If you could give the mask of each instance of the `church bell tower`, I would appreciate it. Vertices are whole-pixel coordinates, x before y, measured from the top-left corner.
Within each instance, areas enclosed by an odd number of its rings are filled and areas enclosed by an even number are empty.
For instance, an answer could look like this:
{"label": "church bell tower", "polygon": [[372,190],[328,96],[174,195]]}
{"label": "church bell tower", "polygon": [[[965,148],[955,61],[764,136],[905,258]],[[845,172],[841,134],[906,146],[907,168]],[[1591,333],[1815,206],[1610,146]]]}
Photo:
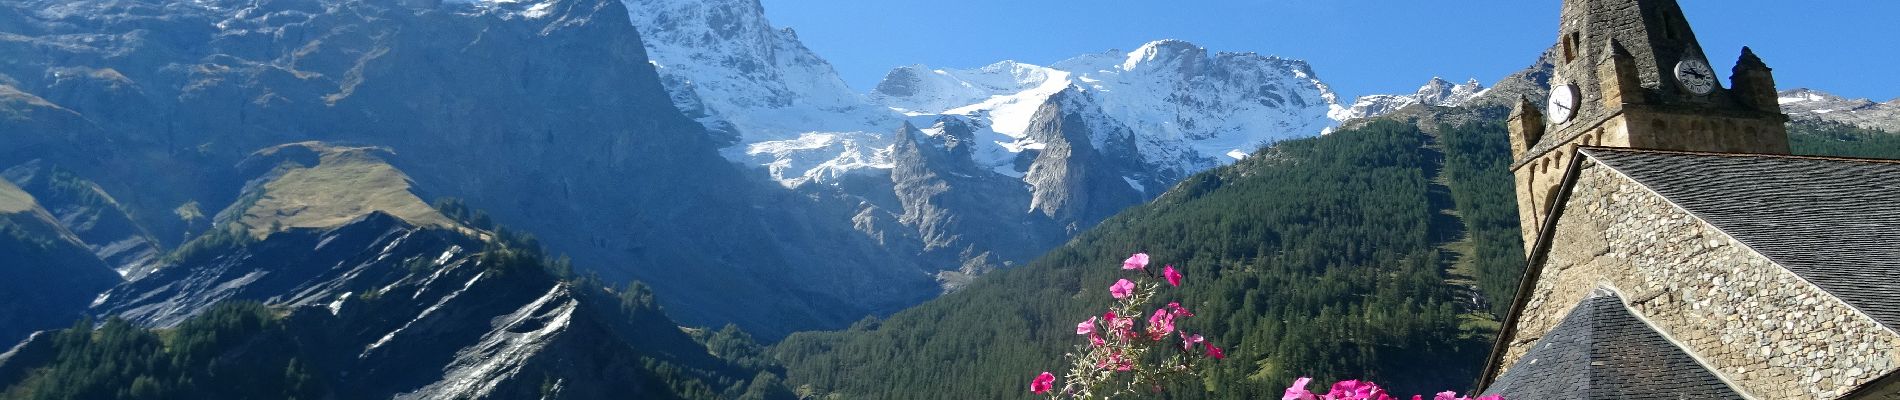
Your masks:
{"label": "church bell tower", "polygon": [[1516,188],[1526,249],[1534,246],[1578,145],[1711,152],[1784,154],[1790,152],[1785,125],[1788,118],[1780,112],[1772,72],[1749,48],[1743,48],[1725,88],[1717,76],[1675,0],[1564,0],[1549,98],[1543,105],[1522,99],[1511,115],[1509,124]]}

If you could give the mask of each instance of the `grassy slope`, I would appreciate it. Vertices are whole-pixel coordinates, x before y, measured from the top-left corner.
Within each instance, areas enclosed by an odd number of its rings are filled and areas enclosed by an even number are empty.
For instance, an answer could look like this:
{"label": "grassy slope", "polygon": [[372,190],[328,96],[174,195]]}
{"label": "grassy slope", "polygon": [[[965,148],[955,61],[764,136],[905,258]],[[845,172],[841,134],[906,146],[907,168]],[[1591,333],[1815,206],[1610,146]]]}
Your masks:
{"label": "grassy slope", "polygon": [[454,223],[413,193],[410,178],[375,155],[376,149],[319,146],[320,162],[314,166],[293,166],[265,185],[262,194],[244,210],[237,222],[247,226],[253,236],[261,237],[285,228],[324,228],[338,226],[374,211],[383,211],[420,226],[454,227]]}

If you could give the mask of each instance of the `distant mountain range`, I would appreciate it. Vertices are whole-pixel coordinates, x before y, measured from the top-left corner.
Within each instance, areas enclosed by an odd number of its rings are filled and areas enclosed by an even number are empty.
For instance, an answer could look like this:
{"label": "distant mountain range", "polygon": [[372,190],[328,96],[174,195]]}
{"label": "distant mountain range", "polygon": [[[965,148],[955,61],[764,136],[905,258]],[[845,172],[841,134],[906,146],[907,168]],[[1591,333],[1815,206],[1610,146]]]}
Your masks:
{"label": "distant mountain range", "polygon": [[1779,96],[1782,108],[1791,118],[1800,121],[1824,121],[1841,123],[1869,129],[1891,132],[1900,132],[1900,97],[1883,103],[1865,99],[1849,99],[1812,89],[1800,88],[1782,91]]}

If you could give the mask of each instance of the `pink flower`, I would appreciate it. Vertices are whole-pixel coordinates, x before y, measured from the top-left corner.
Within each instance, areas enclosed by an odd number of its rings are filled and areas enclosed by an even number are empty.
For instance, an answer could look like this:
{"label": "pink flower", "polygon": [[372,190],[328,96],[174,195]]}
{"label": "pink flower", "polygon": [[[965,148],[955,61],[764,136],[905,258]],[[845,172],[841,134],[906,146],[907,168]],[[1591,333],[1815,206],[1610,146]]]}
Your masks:
{"label": "pink flower", "polygon": [[1211,343],[1206,344],[1207,350],[1207,354],[1211,357],[1217,360],[1224,359],[1224,351],[1220,348]]}
{"label": "pink flower", "polygon": [[1118,299],[1122,299],[1128,297],[1133,292],[1135,285],[1130,281],[1126,279],[1121,279],[1109,288],[1113,298]]}
{"label": "pink flower", "polygon": [[1171,265],[1167,265],[1164,270],[1163,275],[1169,284],[1176,287],[1180,286],[1183,276]]}
{"label": "pink flower", "polygon": [[1092,347],[1101,347],[1106,345],[1105,340],[1101,336],[1091,333],[1089,336],[1090,343]]}
{"label": "pink flower", "polygon": [[1048,393],[1053,389],[1053,385],[1055,378],[1050,372],[1043,372],[1033,380],[1030,386],[1032,393],[1040,395]]}
{"label": "pink flower", "polygon": [[1076,330],[1076,334],[1081,335],[1090,335],[1094,333],[1095,329],[1095,324],[1096,318],[1092,316],[1090,319],[1077,324]]}
{"label": "pink flower", "polygon": [[1134,270],[1145,269],[1149,262],[1149,256],[1145,253],[1135,253],[1125,260],[1123,264],[1123,270]]}
{"label": "pink flower", "polygon": [[1172,302],[1167,305],[1167,307],[1175,317],[1191,317],[1195,315],[1182,306],[1177,302]]}
{"label": "pink flower", "polygon": [[1112,310],[1104,314],[1104,329],[1107,330],[1124,339],[1132,338],[1134,335],[1132,331],[1134,323],[1134,318],[1125,318],[1117,316]]}
{"label": "pink flower", "polygon": [[1434,400],[1457,400],[1459,399],[1456,392],[1450,391],[1446,391],[1435,394]]}
{"label": "pink flower", "polygon": [[1369,381],[1350,380],[1334,383],[1328,396],[1336,399],[1347,400],[1388,400],[1392,398],[1385,391],[1374,383]]}
{"label": "pink flower", "polygon": [[1112,369],[1118,371],[1130,371],[1132,368],[1132,361],[1123,357],[1120,351],[1112,351],[1107,358],[1098,361],[1096,368],[1107,370]]}
{"label": "pink flower", "polygon": [[1193,351],[1196,346],[1205,342],[1204,336],[1197,334],[1190,335],[1183,331],[1180,334],[1183,340],[1183,349],[1187,351]]}
{"label": "pink flower", "polygon": [[1105,322],[1105,329],[1112,332],[1125,340],[1131,339],[1135,336],[1133,329],[1136,317],[1119,317],[1111,311],[1104,314]]}
{"label": "pink flower", "polygon": [[1285,390],[1281,400],[1318,400],[1317,396],[1306,389],[1312,379],[1309,377],[1301,377]]}
{"label": "pink flower", "polygon": [[1165,308],[1161,308],[1156,310],[1149,319],[1148,332],[1152,340],[1159,340],[1169,334],[1174,332],[1175,328],[1174,319],[1174,314]]}

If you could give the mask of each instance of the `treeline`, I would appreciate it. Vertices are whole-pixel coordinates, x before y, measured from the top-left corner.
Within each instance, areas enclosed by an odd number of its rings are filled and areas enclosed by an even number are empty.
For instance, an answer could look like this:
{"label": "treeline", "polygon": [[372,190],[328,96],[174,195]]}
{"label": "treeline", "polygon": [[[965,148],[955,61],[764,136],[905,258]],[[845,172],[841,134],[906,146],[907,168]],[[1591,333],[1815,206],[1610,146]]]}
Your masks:
{"label": "treeline", "polygon": [[[182,399],[187,398],[268,399],[315,399],[329,393],[323,382],[300,357],[305,350],[270,309],[254,302],[221,304],[171,330],[151,332],[114,317],[95,330],[93,321],[83,319],[68,329],[52,332],[50,363],[32,371],[0,395],[3,399]],[[231,352],[236,348],[252,348],[260,351]]]}
{"label": "treeline", "polygon": [[1900,159],[1900,133],[1868,129],[1832,121],[1797,121],[1789,124],[1789,133],[1791,145],[1795,154],[1825,156],[1896,159]]}
{"label": "treeline", "polygon": [[[1275,399],[1293,378],[1372,379],[1406,393],[1456,389],[1469,385],[1490,342],[1488,334],[1463,331],[1457,290],[1446,282],[1447,255],[1438,251],[1436,238],[1452,226],[1437,226],[1429,191],[1438,160],[1424,133],[1407,124],[1382,122],[1313,139],[1284,142],[1237,164],[1194,176],[1151,204],[1130,209],[1025,267],[993,274],[963,290],[880,321],[864,321],[850,331],[795,334],[774,347],[774,354],[789,367],[791,382],[808,394],[834,393],[844,398],[1028,398],[1027,381],[1039,371],[1064,369],[1063,352],[1081,341],[1072,333],[1074,324],[1100,312],[1110,299],[1105,289],[1120,273],[1119,260],[1136,251],[1149,252],[1157,264],[1172,263],[1188,277],[1181,290],[1164,290],[1164,297],[1180,299],[1198,314],[1183,325],[1230,349],[1199,386],[1172,389],[1175,398]],[[1499,195],[1476,187],[1498,177],[1475,172],[1496,164],[1494,148],[1458,149],[1461,198],[1479,202]],[[1474,206],[1470,213],[1487,216],[1500,211]],[[1492,262],[1491,267],[1508,270],[1507,262]],[[1485,226],[1515,226],[1494,220]]]}

